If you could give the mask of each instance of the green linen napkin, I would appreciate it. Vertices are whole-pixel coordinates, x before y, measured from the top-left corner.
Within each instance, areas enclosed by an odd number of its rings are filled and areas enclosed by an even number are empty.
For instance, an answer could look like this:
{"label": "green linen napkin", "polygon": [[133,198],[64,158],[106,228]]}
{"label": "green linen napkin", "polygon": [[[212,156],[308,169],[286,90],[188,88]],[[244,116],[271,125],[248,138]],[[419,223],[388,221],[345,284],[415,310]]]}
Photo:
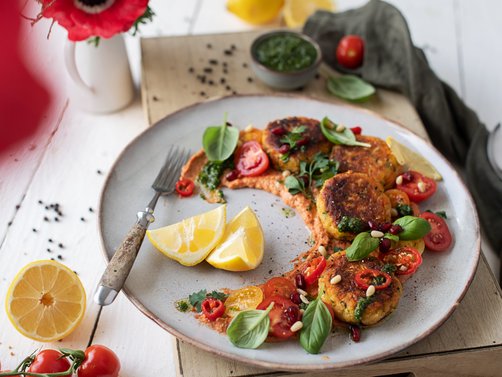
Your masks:
{"label": "green linen napkin", "polygon": [[[360,8],[338,13],[319,11],[309,18],[302,31],[317,41],[322,49],[324,61],[338,71],[355,74],[377,86],[400,92],[408,97],[417,110],[433,143],[450,161],[465,166],[467,184],[476,203],[479,215],[487,237],[496,251],[502,251],[502,183],[488,161],[487,154],[487,144],[488,132],[475,113],[465,105],[452,88],[438,78],[430,67],[422,50],[413,45],[407,23],[401,13],[393,6],[379,0],[372,0],[366,5]],[[355,34],[361,36],[365,42],[364,64],[359,68],[354,70],[348,70],[338,65],[335,56],[335,50],[340,39],[346,34]]]}

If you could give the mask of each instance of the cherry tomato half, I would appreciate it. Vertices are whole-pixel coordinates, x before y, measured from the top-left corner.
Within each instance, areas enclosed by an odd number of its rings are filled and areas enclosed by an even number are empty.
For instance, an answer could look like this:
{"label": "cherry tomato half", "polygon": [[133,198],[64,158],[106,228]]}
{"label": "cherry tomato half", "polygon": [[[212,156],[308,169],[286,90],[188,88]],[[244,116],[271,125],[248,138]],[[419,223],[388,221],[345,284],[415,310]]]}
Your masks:
{"label": "cherry tomato half", "polygon": [[[33,373],[54,373],[67,371],[70,367],[70,363],[59,351],[52,349],[46,349],[39,352],[35,357],[33,361],[27,371]],[[70,373],[64,376],[70,376],[73,374]]]}
{"label": "cherry tomato half", "polygon": [[202,311],[207,319],[211,321],[215,321],[215,320],[223,315],[225,311],[225,306],[221,300],[210,297],[204,300],[201,305]]}
{"label": "cherry tomato half", "polygon": [[382,271],[377,270],[368,268],[358,272],[355,276],[355,281],[358,287],[364,290],[368,289],[370,285],[374,286],[376,290],[381,290],[387,288],[391,283],[392,279],[390,275]]}
{"label": "cherry tomato half", "polygon": [[358,67],[362,65],[364,56],[364,41],[360,36],[356,35],[347,35],[342,38],[339,43],[336,50],[336,56],[338,63],[342,66],[346,68],[353,69]]}
{"label": "cherry tomato half", "polygon": [[274,306],[269,314],[270,324],[269,335],[278,340],[284,340],[292,337],[295,333],[290,330],[292,325],[301,318],[301,314],[298,305],[294,304],[291,300],[281,296],[275,295],[266,298],[256,309],[265,310],[269,306],[271,302],[274,302]]}
{"label": "cherry tomato half", "polygon": [[427,199],[433,195],[436,191],[437,187],[436,183],[433,179],[426,177],[419,173],[415,171],[409,171],[403,174],[402,173],[403,180],[402,184],[396,185],[396,188],[406,193],[411,201],[418,203],[423,201]]}
{"label": "cherry tomato half", "polygon": [[175,188],[178,194],[183,197],[188,197],[192,195],[194,191],[195,186],[193,181],[189,179],[180,179],[176,184]]}
{"label": "cherry tomato half", "polygon": [[265,283],[263,289],[265,298],[272,296],[279,296],[284,297],[290,299],[291,293],[296,292],[296,288],[292,281],[286,278],[282,277],[273,277]]}
{"label": "cherry tomato half", "polygon": [[262,289],[256,286],[249,286],[237,290],[230,293],[226,300],[224,304],[225,308],[225,312],[228,316],[233,317],[239,313],[245,310],[255,309],[263,300],[264,296]]}
{"label": "cherry tomato half", "polygon": [[311,285],[317,281],[324,270],[326,266],[326,259],[322,256],[320,256],[313,259],[308,267],[303,272],[307,285]]}
{"label": "cherry tomato half", "polygon": [[248,141],[238,148],[235,154],[235,163],[236,169],[241,176],[259,176],[267,170],[269,166],[269,158],[258,142],[254,141]]}
{"label": "cherry tomato half", "polygon": [[422,259],[421,255],[418,250],[411,247],[406,246],[404,247],[399,247],[391,250],[387,253],[380,256],[383,262],[392,264],[396,266],[395,275],[409,275],[413,274],[422,263]]}
{"label": "cherry tomato half", "polygon": [[121,366],[120,362],[116,354],[108,348],[102,345],[92,345],[85,350],[85,359],[78,369],[77,374],[78,377],[118,377]]}
{"label": "cherry tomato half", "polygon": [[431,226],[431,230],[424,238],[425,244],[427,248],[432,251],[443,251],[447,250],[450,246],[452,242],[452,237],[447,224],[444,219],[434,213],[430,212],[425,212],[420,215],[420,217],[428,221]]}

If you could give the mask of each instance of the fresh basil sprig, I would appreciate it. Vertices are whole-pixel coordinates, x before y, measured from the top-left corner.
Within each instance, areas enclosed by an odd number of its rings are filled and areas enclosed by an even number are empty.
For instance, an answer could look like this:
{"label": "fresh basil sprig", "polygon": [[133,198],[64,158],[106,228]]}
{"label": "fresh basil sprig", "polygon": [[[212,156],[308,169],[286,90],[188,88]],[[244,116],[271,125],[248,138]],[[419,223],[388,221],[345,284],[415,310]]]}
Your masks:
{"label": "fresh basil sprig", "polygon": [[343,131],[339,132],[336,131],[337,125],[328,118],[324,117],[321,123],[321,130],[324,136],[331,142],[335,144],[340,144],[350,146],[354,146],[371,147],[370,143],[365,143],[357,141],[355,136],[350,128],[345,127]]}
{"label": "fresh basil sprig", "polygon": [[356,261],[361,260],[365,258],[374,250],[379,246],[379,238],[372,237],[369,232],[364,232],[358,234],[355,238],[350,246],[346,250],[346,256],[349,261]]}
{"label": "fresh basil sprig", "polygon": [[204,132],[202,142],[204,150],[209,161],[224,161],[231,156],[235,149],[236,148],[239,136],[239,130],[233,127],[229,127],[226,120],[226,115],[225,113],[224,121],[221,126],[209,126]]}
{"label": "fresh basil sprig", "polygon": [[332,318],[330,313],[323,301],[321,300],[322,292],[320,292],[314,301],[310,302],[302,317],[303,326],[300,335],[300,343],[306,351],[312,354],[317,354],[320,350],[327,338],[332,328]]}
{"label": "fresh basil sprig", "polygon": [[330,93],[334,95],[349,101],[360,102],[368,100],[375,92],[375,88],[370,84],[356,76],[352,75],[343,75],[345,76],[331,77],[327,80],[327,88]]}
{"label": "fresh basil sprig", "polygon": [[260,346],[266,339],[269,331],[270,321],[268,314],[273,309],[274,304],[272,301],[266,310],[249,310],[241,312],[234,317],[227,329],[227,335],[232,343],[236,346],[242,348],[254,349]]}
{"label": "fresh basil sprig", "polygon": [[404,230],[398,234],[400,240],[416,240],[421,238],[425,236],[431,230],[431,226],[428,221],[419,217],[411,216],[406,216],[396,219],[393,224],[401,226]]}

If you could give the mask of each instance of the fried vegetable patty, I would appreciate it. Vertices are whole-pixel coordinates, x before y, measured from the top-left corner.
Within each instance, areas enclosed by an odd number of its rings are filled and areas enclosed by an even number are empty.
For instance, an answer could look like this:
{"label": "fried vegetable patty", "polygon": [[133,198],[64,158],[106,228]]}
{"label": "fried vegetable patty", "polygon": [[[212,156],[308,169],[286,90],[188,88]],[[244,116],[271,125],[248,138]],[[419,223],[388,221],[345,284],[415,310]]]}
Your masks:
{"label": "fried vegetable patty", "polygon": [[338,170],[341,172],[351,171],[365,173],[377,181],[385,188],[391,188],[393,185],[397,176],[401,173],[402,167],[397,160],[384,140],[376,137],[361,135],[356,135],[356,139],[361,142],[368,143],[372,146],[370,147],[335,145],[332,150],[330,158],[338,161],[340,165]]}
{"label": "fried vegetable patty", "polygon": [[[336,318],[342,321],[353,324],[373,325],[391,313],[397,306],[402,293],[402,286],[400,282],[396,277],[392,276],[392,282],[388,287],[381,290],[377,290],[373,296],[368,300],[366,297],[366,291],[358,287],[355,281],[356,274],[368,268],[379,270],[383,267],[383,263],[375,257],[369,257],[363,261],[349,262],[346,257],[344,251],[331,255],[327,262],[327,266],[319,280],[319,289],[324,292],[322,300],[333,308]],[[357,307],[360,300],[365,300],[369,301],[366,307],[361,311],[360,320],[356,316]],[[341,275],[341,280],[336,284],[331,284],[332,278],[337,275]]]}
{"label": "fried vegetable patty", "polygon": [[263,133],[262,140],[263,147],[269,156],[274,167],[279,170],[288,170],[294,173],[299,172],[300,161],[306,161],[310,162],[317,153],[320,152],[328,154],[331,148],[331,143],[324,136],[320,128],[320,121],[305,117],[287,117],[289,118],[280,119],[269,123]]}
{"label": "fried vegetable patty", "polygon": [[391,207],[389,198],[384,194],[381,185],[367,175],[362,173],[355,173],[349,171],[335,176],[325,181],[325,182],[316,200],[318,215],[327,232],[337,239],[350,240],[354,238],[356,234],[340,231],[337,227],[344,217],[357,218],[366,224],[370,220],[380,223],[390,222],[391,218]]}

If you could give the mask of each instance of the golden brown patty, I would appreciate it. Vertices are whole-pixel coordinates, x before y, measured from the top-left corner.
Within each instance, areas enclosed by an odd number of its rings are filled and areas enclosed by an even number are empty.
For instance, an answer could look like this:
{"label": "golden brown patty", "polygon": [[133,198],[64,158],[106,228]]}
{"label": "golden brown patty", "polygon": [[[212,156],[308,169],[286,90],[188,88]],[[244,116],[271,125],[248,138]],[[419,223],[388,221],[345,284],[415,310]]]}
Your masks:
{"label": "golden brown patty", "polygon": [[384,194],[381,186],[367,175],[362,173],[347,172],[336,175],[330,179],[326,180],[317,198],[317,207],[318,215],[327,232],[336,238],[349,240],[354,238],[355,234],[338,231],[338,225],[344,216],[358,218],[366,223],[370,220],[380,223],[390,222],[391,218],[391,207],[389,198]]}
{"label": "golden brown patty", "polygon": [[[366,299],[366,290],[359,288],[355,282],[355,275],[359,272],[367,268],[379,270],[383,267],[383,263],[374,257],[369,257],[363,261],[349,262],[345,256],[345,252],[334,253],[328,260],[326,268],[321,276],[319,280],[319,289],[325,291],[321,299],[333,308],[336,318],[345,322],[354,324],[361,323],[364,325],[373,325],[391,313],[397,306],[402,293],[402,286],[400,282],[396,277],[392,277],[392,283],[386,288],[375,292],[369,304],[362,312],[361,321],[357,320],[355,314],[358,301]],[[341,281],[336,284],[331,284],[331,279],[337,275],[341,275]]]}
{"label": "golden brown patty", "polygon": [[385,141],[376,137],[361,135],[356,135],[356,139],[361,142],[368,143],[372,146],[370,147],[335,145],[332,150],[330,158],[339,161],[339,172],[352,171],[359,172],[367,174],[388,189],[393,186],[396,178],[401,172],[401,167]]}
{"label": "golden brown patty", "polygon": [[[332,144],[324,137],[321,130],[319,121],[314,119],[303,117],[290,117],[288,118],[276,120],[268,124],[263,133],[262,142],[263,147],[269,156],[275,168],[281,170],[288,170],[295,173],[299,171],[300,161],[311,161],[318,152],[329,153]],[[301,126],[305,126],[306,130],[300,134],[304,141],[298,142],[302,145],[286,152],[279,149],[288,143],[284,141],[287,136],[287,134]]]}

